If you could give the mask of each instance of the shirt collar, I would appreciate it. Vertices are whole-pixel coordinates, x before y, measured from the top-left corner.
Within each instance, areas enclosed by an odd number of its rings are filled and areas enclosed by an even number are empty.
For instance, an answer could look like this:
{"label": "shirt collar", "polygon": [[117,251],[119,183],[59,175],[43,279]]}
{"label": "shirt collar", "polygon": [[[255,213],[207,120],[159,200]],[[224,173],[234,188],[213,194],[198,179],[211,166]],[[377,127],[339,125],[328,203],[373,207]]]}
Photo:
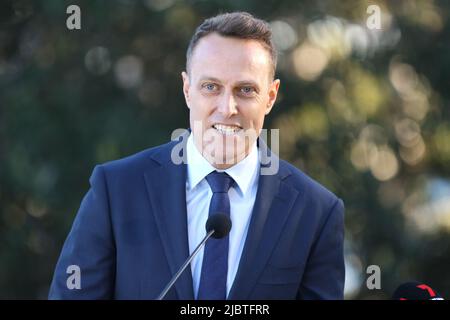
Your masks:
{"label": "shirt collar", "polygon": [[188,190],[192,190],[194,188],[210,173],[214,171],[225,172],[232,177],[237,184],[242,195],[245,196],[252,186],[256,182],[259,170],[259,164],[258,149],[255,140],[255,142],[251,148],[250,153],[242,160],[240,162],[229,168],[224,170],[219,170],[213,167],[202,155],[194,144],[192,133],[191,133],[187,141],[187,166]]}

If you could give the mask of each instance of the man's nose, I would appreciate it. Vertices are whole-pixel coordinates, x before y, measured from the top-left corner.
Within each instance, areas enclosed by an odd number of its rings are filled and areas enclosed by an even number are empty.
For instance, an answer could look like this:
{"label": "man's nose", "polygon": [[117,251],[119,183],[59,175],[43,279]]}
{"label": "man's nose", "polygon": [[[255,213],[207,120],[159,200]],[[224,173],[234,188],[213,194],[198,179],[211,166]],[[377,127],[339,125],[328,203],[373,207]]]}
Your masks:
{"label": "man's nose", "polygon": [[217,108],[219,113],[221,113],[225,118],[229,118],[233,115],[237,114],[237,105],[236,100],[232,92],[224,92],[224,94],[219,98]]}

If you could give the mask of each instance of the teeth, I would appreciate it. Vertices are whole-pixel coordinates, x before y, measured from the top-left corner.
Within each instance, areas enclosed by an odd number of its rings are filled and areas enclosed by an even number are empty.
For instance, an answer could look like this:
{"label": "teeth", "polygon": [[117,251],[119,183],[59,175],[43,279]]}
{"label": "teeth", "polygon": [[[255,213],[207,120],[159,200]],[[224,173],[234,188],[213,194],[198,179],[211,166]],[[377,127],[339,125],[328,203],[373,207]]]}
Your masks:
{"label": "teeth", "polygon": [[229,135],[231,135],[235,133],[241,129],[240,127],[234,126],[230,126],[219,124],[215,124],[213,127],[222,134]]}

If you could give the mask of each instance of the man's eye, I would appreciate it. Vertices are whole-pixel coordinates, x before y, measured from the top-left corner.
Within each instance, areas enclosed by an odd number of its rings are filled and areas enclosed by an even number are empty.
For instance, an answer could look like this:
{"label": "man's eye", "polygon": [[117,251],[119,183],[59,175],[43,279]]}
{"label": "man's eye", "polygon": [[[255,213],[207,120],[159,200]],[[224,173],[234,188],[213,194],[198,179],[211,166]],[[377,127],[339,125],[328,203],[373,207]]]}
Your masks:
{"label": "man's eye", "polygon": [[213,91],[217,89],[217,86],[214,84],[206,84],[205,83],[204,88],[206,88],[206,90],[211,91]]}
{"label": "man's eye", "polygon": [[254,88],[250,87],[243,87],[240,89],[242,93],[247,94],[253,94],[251,93],[255,92]]}

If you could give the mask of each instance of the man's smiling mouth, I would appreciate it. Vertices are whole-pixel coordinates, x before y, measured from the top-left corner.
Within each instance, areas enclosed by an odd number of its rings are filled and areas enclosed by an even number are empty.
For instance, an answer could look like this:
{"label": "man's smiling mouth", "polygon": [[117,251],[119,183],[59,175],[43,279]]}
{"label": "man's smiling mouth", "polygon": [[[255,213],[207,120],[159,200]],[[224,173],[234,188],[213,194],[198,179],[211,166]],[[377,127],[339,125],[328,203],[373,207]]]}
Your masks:
{"label": "man's smiling mouth", "polygon": [[232,135],[238,133],[241,129],[242,131],[242,127],[234,125],[215,124],[212,127],[217,131],[222,134],[225,135]]}

